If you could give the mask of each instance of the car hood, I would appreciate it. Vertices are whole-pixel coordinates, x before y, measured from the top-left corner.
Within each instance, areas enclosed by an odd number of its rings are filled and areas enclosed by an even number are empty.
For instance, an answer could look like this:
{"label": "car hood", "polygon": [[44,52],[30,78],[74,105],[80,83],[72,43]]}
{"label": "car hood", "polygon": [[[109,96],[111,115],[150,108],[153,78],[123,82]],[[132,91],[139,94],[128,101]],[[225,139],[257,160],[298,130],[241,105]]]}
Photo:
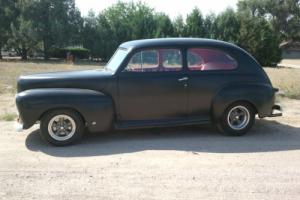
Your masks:
{"label": "car hood", "polygon": [[60,72],[42,73],[29,75],[20,76],[17,86],[19,92],[31,89],[46,88],[73,88],[88,89],[101,91],[106,85],[107,81],[112,75],[111,71],[99,70],[86,70],[82,71],[78,71]]}

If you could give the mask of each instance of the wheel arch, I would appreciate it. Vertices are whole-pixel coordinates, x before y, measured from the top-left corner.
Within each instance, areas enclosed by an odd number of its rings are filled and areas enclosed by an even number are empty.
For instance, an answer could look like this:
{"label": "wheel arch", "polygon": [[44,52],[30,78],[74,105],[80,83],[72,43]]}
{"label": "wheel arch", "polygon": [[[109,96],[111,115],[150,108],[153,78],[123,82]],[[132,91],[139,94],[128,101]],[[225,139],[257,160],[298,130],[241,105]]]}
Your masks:
{"label": "wheel arch", "polygon": [[111,97],[104,94],[100,92],[91,90],[83,89],[76,89],[62,88],[58,89],[52,88],[47,88],[43,89],[34,89],[25,91],[18,94],[17,93],[16,102],[20,116],[23,122],[23,128],[26,129],[31,127],[36,121],[40,120],[43,115],[48,112],[52,110],[61,109],[69,109],[74,110],[81,115],[89,131],[94,132],[109,130],[112,126],[114,120],[115,114],[114,103]]}
{"label": "wheel arch", "polygon": [[255,114],[262,116],[266,115],[270,110],[273,104],[274,100],[274,93],[271,87],[267,85],[253,84],[241,84],[237,85],[230,85],[223,88],[218,91],[215,95],[212,102],[211,107],[211,118],[215,121],[219,119],[227,108],[231,105],[237,102],[245,102],[249,104],[254,108]]}
{"label": "wheel arch", "polygon": [[73,112],[75,112],[80,116],[84,123],[86,123],[86,121],[84,117],[76,108],[70,107],[64,106],[66,107],[54,107],[44,111],[45,112],[41,113],[38,119],[39,120],[40,120],[46,115],[54,111],[59,110],[69,110]]}
{"label": "wheel arch", "polygon": [[[239,103],[246,103],[250,105],[253,109],[256,115],[258,112],[258,110],[256,106],[252,100],[246,99],[241,98],[239,99],[235,99],[231,101],[227,102],[221,106],[220,105],[213,104],[212,111],[212,113],[211,111],[213,121],[216,121],[221,118],[223,114],[226,110],[229,107],[234,104]],[[216,108],[216,106],[220,106],[219,108]]]}

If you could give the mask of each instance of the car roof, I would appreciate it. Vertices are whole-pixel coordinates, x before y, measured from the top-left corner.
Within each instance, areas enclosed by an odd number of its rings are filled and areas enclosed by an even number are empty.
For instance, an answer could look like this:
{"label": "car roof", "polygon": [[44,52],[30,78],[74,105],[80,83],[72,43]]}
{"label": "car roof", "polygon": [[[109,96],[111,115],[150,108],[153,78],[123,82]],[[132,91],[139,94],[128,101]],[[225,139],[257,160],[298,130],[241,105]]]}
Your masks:
{"label": "car roof", "polygon": [[228,48],[239,48],[237,46],[227,42],[212,39],[198,38],[158,38],[154,39],[149,39],[135,40],[123,43],[119,46],[122,48],[130,49],[145,48],[161,46],[210,46]]}

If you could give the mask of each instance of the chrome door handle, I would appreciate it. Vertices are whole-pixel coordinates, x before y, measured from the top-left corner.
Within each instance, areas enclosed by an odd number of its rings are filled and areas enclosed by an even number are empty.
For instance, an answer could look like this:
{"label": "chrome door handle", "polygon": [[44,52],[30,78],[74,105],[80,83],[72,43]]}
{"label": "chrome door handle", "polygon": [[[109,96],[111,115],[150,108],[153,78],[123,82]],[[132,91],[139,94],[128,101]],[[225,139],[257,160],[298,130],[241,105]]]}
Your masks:
{"label": "chrome door handle", "polygon": [[186,81],[190,78],[186,77],[182,77],[184,78],[179,78],[178,80],[179,82],[184,81]]}

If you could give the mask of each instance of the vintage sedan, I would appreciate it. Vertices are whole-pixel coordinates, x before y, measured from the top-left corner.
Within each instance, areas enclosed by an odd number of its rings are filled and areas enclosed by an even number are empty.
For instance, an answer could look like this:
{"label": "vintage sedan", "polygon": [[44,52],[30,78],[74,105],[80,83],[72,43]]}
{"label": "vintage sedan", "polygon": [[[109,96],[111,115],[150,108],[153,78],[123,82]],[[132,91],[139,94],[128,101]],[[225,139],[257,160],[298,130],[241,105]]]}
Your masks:
{"label": "vintage sedan", "polygon": [[27,129],[40,121],[40,132],[42,137],[54,145],[65,145],[70,144],[80,139],[86,129],[91,132],[107,131],[113,129],[129,129],[203,124],[212,123],[216,125],[222,133],[233,136],[239,136],[245,134],[254,124],[256,113],[259,118],[281,116],[280,106],[275,104],[275,93],[279,90],[273,87],[267,75],[255,59],[244,50],[232,44],[220,41],[207,39],[177,38],[170,39],[152,39],[131,41],[121,44],[109,62],[104,69],[83,71],[46,73],[23,76],[19,78],[16,102],[20,117],[19,119],[22,129]]}

